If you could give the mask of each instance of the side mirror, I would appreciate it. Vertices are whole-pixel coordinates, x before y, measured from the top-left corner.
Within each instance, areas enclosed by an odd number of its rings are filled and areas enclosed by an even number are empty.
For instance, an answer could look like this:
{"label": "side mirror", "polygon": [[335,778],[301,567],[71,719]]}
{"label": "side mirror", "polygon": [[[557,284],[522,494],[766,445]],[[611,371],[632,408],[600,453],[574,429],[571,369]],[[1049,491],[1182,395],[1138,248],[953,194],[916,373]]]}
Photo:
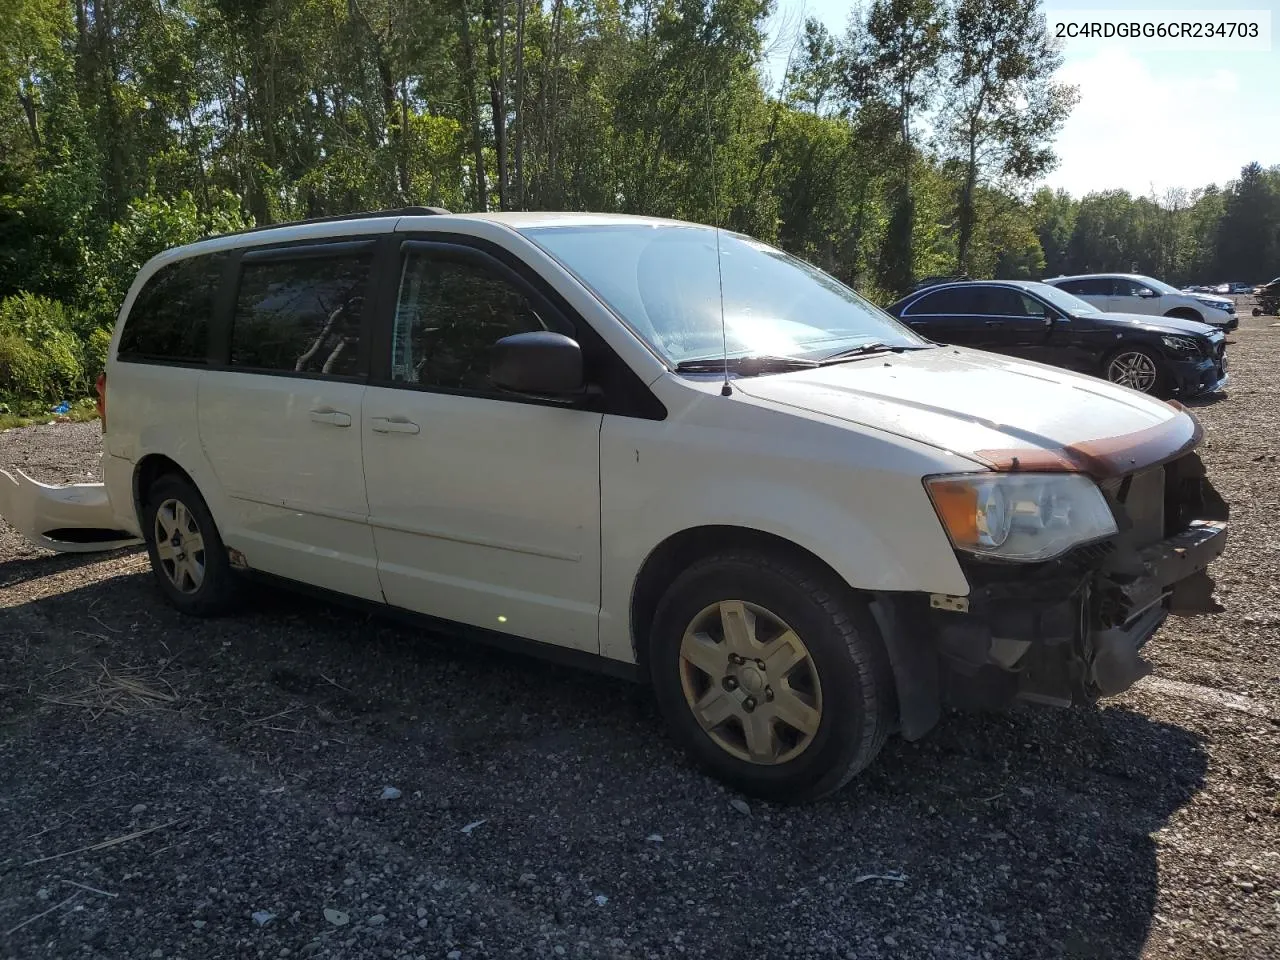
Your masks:
{"label": "side mirror", "polygon": [[576,393],[583,388],[583,365],[581,349],[576,341],[562,334],[548,331],[536,331],[512,335],[498,340],[491,349],[490,378],[498,388],[518,393],[546,396],[559,396]]}
{"label": "side mirror", "polygon": [[1148,288],[1141,288],[1138,293],[1138,296],[1144,299],[1154,298],[1158,295],[1155,291]]}

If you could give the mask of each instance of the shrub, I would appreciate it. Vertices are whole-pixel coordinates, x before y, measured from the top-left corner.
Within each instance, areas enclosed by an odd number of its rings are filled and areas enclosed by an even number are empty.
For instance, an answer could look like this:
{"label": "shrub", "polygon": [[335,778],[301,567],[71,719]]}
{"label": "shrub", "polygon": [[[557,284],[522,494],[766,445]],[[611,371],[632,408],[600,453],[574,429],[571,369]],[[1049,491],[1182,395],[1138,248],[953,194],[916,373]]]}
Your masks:
{"label": "shrub", "polygon": [[95,327],[89,333],[83,344],[82,357],[82,366],[84,377],[84,390],[92,389],[93,381],[104,369],[112,334],[111,328]]}
{"label": "shrub", "polygon": [[72,313],[58,301],[26,293],[0,300],[0,396],[12,399],[35,399],[55,402],[84,394],[86,387],[82,345],[74,334]]}

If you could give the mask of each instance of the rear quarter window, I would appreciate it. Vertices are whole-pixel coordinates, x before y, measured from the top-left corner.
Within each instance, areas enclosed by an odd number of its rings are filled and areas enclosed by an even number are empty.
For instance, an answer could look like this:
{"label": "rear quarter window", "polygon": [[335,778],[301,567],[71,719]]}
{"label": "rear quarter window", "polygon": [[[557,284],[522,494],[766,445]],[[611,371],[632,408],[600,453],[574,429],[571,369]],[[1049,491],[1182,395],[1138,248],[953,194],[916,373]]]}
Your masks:
{"label": "rear quarter window", "polygon": [[221,284],[228,254],[215,253],[187,258],[163,266],[149,278],[135,300],[125,320],[116,356],[123,361],[165,361],[185,363],[207,363],[209,330],[214,308],[214,300]]}

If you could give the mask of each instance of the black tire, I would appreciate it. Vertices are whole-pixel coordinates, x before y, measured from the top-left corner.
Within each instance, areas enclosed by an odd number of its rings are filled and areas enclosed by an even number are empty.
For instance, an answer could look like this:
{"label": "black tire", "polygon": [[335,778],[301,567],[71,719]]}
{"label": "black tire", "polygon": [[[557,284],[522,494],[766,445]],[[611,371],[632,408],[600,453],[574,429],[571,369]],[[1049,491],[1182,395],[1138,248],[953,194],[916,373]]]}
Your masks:
{"label": "black tire", "polygon": [[1180,319],[1201,323],[1207,323],[1203,315],[1189,308],[1176,308],[1168,312],[1163,316]]}
{"label": "black tire", "polygon": [[[815,799],[836,791],[873,761],[895,724],[897,711],[893,675],[883,642],[867,607],[847,585],[823,569],[764,552],[732,551],[702,559],[684,572],[669,588],[657,608],[649,652],[650,673],[659,706],[679,742],[714,776],[747,794],[771,800],[795,802]],[[758,606],[777,616],[801,638],[820,684],[823,700],[816,731],[807,745],[793,758],[769,765],[732,755],[705,731],[696,718],[682,687],[680,647],[686,629],[709,605],[737,599]]]}
{"label": "black tire", "polygon": [[[227,552],[207,505],[195,486],[182,476],[170,473],[159,477],[146,492],[143,513],[143,531],[153,572],[160,589],[168,602],[183,613],[201,617],[213,617],[229,612],[238,593],[239,579],[231,566]],[[157,542],[157,516],[162,506],[172,502],[181,504],[202,540],[203,549],[192,554],[203,563],[203,576],[194,589],[179,589],[170,572],[172,561],[162,561]]]}
{"label": "black tire", "polygon": [[[1139,354],[1146,358],[1153,366],[1155,371],[1155,378],[1149,389],[1137,391],[1163,399],[1168,399],[1172,394],[1169,383],[1169,376],[1163,359],[1155,350],[1135,344],[1125,344],[1108,354],[1102,365],[1102,377],[1110,382],[1120,384],[1112,375],[1112,363],[1126,354]],[[1139,389],[1131,386],[1130,389]]]}

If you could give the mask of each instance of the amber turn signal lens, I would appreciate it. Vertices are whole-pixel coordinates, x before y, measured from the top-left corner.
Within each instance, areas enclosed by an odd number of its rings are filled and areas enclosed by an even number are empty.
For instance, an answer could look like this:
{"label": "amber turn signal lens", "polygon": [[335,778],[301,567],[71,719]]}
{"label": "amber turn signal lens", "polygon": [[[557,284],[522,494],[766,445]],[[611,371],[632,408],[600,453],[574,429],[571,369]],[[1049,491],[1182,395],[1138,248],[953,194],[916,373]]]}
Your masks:
{"label": "amber turn signal lens", "polygon": [[977,489],[969,482],[938,480],[926,485],[939,516],[956,546],[970,547],[978,543],[977,509],[978,501]]}

